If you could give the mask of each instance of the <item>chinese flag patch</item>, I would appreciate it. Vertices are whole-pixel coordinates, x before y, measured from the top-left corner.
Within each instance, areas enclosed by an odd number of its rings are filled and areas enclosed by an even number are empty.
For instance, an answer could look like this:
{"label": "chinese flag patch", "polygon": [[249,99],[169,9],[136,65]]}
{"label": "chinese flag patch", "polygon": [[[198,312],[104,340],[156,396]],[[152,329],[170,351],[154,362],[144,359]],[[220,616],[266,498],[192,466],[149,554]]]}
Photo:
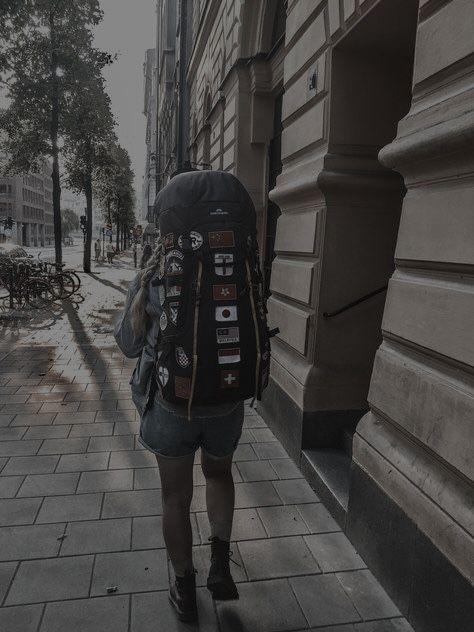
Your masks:
{"label": "chinese flag patch", "polygon": [[239,370],[226,370],[221,372],[221,388],[239,388]]}
{"label": "chinese flag patch", "polygon": [[175,376],[175,396],[179,398],[185,399],[189,399],[191,390],[191,379],[188,377]]}
{"label": "chinese flag patch", "polygon": [[213,297],[215,301],[219,301],[224,300],[222,301],[230,300],[234,301],[237,300],[237,289],[235,284],[225,284],[221,285],[213,285]]}
{"label": "chinese flag patch", "polygon": [[216,231],[208,233],[209,243],[210,248],[219,248],[224,247],[226,248],[235,246],[234,231]]}

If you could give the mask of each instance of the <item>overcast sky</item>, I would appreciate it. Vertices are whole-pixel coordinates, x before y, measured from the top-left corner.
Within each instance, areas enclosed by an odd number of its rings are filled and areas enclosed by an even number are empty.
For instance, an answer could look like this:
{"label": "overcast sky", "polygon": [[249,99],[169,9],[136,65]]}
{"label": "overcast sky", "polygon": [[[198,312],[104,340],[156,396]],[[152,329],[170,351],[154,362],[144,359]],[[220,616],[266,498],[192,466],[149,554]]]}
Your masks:
{"label": "overcast sky", "polygon": [[140,206],[141,187],[145,166],[145,142],[146,120],[143,114],[143,65],[146,49],[154,47],[156,26],[156,0],[99,0],[105,15],[103,21],[96,29],[96,46],[111,53],[118,53],[119,57],[111,67],[105,71],[108,92],[111,98],[113,110],[118,123],[117,132],[121,144],[129,151],[135,175],[137,198],[137,206]]}

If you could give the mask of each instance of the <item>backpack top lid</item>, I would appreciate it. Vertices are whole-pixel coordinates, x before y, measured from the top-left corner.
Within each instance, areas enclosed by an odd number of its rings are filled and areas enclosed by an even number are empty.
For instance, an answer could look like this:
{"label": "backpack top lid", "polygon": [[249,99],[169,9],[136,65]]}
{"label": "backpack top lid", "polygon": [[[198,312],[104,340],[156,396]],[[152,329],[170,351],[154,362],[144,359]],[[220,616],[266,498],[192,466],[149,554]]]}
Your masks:
{"label": "backpack top lid", "polygon": [[250,219],[254,231],[256,227],[256,216],[255,209],[252,199],[243,185],[234,175],[223,171],[202,170],[186,172],[176,175],[158,194],[155,200],[154,207],[155,214],[159,216],[167,211],[177,207],[184,208],[207,204],[220,204],[231,203],[239,205],[247,223]]}

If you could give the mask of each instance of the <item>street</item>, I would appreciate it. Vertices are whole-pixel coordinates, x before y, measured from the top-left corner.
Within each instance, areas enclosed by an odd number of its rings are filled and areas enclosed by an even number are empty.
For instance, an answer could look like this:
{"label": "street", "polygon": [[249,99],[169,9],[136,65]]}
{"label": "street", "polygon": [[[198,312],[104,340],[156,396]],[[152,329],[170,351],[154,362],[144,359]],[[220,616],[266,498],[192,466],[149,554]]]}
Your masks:
{"label": "street", "polygon": [[[91,276],[82,274],[82,302],[64,301],[60,307],[30,321],[3,320],[1,329],[0,398],[0,630],[7,632],[136,632],[185,630],[190,626],[178,623],[168,603],[168,565],[161,530],[160,482],[154,457],[137,443],[139,424],[127,384],[135,362],[124,358],[112,338],[113,321],[134,272],[129,253],[117,258],[112,266],[94,263]],[[240,601],[213,603],[205,584],[209,562],[208,525],[205,509],[205,486],[197,454],[192,512],[200,619],[194,629],[231,631],[266,632],[314,628],[336,632],[407,632],[411,630],[282,447],[256,412],[247,406],[243,434],[235,455],[236,508],[233,535],[233,572],[240,592]],[[67,265],[79,266],[81,246],[65,249]]]}

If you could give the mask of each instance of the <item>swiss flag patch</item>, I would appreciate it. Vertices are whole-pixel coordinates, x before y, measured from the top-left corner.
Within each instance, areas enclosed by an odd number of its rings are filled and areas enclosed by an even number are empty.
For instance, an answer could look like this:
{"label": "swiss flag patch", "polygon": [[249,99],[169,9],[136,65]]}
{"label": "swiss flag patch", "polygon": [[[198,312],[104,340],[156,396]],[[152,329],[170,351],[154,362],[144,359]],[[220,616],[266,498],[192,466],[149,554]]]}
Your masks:
{"label": "swiss flag patch", "polygon": [[239,388],[239,370],[226,370],[221,372],[221,388]]}

